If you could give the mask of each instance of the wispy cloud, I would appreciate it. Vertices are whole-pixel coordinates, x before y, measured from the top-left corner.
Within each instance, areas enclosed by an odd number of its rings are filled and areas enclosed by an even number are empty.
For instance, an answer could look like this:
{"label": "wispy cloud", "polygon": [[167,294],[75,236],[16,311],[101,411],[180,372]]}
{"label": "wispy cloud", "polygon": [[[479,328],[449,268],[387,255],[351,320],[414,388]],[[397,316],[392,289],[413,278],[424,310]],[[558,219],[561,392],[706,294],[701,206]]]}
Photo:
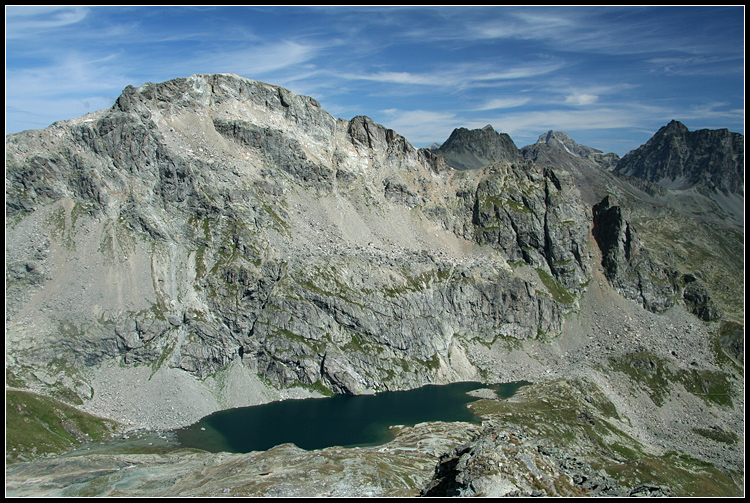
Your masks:
{"label": "wispy cloud", "polygon": [[[286,68],[293,67],[309,61],[317,55],[321,47],[319,44],[303,43],[287,40],[282,40],[273,42],[257,44],[249,44],[241,48],[230,50],[218,47],[208,51],[202,51],[184,61],[173,64],[177,68],[201,68],[200,72],[228,72],[235,73],[253,78]],[[197,73],[196,70],[188,73]]]}
{"label": "wispy cloud", "polygon": [[551,73],[563,66],[561,61],[543,61],[539,63],[530,63],[506,68],[499,70],[494,70],[484,65],[454,65],[450,68],[421,73],[407,72],[382,71],[373,73],[336,73],[336,76],[344,79],[372,81],[386,83],[441,87],[465,87],[477,82],[485,82],[526,79]]}
{"label": "wispy cloud", "polygon": [[598,95],[589,93],[575,93],[568,95],[565,99],[566,104],[578,105],[590,105],[596,103],[599,97]]}
{"label": "wispy cloud", "polygon": [[611,138],[631,139],[633,132],[655,130],[673,118],[709,127],[744,128],[744,31],[742,7],[459,7],[455,6],[283,7],[84,7],[6,7],[6,127],[10,133],[22,127],[40,127],[110,105],[124,87],[200,73],[229,72],[283,86],[318,99],[328,111],[347,118],[366,114],[417,143],[443,141],[455,127],[482,127],[490,122],[499,131],[534,139],[548,129],[578,132],[604,131]]}
{"label": "wispy cloud", "polygon": [[418,143],[433,142],[440,138],[446,139],[455,127],[456,121],[455,114],[448,112],[439,112],[423,110],[410,110],[388,109],[382,111],[383,117],[379,120],[387,127],[393,129],[413,142]]}
{"label": "wispy cloud", "polygon": [[719,70],[723,73],[728,72],[739,74],[744,71],[744,58],[740,55],[729,55],[724,57],[692,56],[649,58],[645,62],[651,66],[651,72],[662,72],[666,74],[679,76],[698,75],[707,75],[716,74]]}
{"label": "wispy cloud", "polygon": [[41,31],[70,26],[76,24],[85,19],[89,12],[89,8],[83,7],[51,6],[11,6],[6,8],[6,39],[26,38],[35,37]]}
{"label": "wispy cloud", "polygon": [[531,101],[531,98],[525,97],[523,98],[494,98],[486,102],[478,107],[473,109],[475,111],[481,111],[499,109],[504,109],[513,108],[525,105]]}

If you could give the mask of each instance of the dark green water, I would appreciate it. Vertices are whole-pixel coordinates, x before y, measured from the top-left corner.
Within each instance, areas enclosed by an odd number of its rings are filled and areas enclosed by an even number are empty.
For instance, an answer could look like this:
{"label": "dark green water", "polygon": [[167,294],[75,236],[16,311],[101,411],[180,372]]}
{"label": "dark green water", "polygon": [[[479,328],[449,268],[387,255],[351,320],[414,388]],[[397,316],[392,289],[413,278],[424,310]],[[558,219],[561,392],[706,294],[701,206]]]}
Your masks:
{"label": "dark green water", "polygon": [[519,387],[530,383],[524,382],[490,385],[474,382],[462,382],[445,385],[430,385],[407,391],[386,392],[373,395],[338,395],[326,398],[281,401],[255,406],[220,411],[205,417],[195,424],[175,431],[181,445],[213,452],[245,452],[266,450],[283,443],[292,443],[305,450],[321,449],[332,446],[350,447],[379,445],[392,439],[388,427],[395,425],[413,425],[428,421],[459,421],[481,423],[465,404],[477,400],[466,393],[481,388],[491,388],[499,397],[511,397]]}

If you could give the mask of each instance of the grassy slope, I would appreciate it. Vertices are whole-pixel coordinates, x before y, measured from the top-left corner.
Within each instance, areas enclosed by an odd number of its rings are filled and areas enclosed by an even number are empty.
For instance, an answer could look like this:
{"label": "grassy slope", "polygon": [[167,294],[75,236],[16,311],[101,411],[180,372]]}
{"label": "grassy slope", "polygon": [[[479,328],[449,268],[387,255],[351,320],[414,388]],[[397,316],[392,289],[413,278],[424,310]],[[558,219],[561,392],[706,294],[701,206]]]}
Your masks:
{"label": "grassy slope", "polygon": [[108,437],[119,426],[116,422],[91,415],[78,410],[73,407],[52,398],[21,390],[6,390],[6,462],[26,461],[39,456],[62,453],[70,450],[83,443]]}

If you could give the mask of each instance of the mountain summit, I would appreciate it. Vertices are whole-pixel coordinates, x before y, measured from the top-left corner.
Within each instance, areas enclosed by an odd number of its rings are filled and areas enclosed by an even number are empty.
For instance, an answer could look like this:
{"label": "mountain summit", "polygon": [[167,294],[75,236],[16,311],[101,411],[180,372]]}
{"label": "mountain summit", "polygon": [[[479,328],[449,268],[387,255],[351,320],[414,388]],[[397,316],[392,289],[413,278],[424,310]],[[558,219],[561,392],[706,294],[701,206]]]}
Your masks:
{"label": "mountain summit", "polygon": [[644,145],[629,153],[620,160],[615,169],[617,173],[642,178],[669,189],[687,189],[697,186],[726,195],[744,195],[744,135],[737,133],[733,133],[726,129],[689,131],[685,125],[673,119],[669,124],[663,127]]}
{"label": "mountain summit", "polygon": [[597,149],[582,145],[575,142],[567,133],[550,130],[547,133],[540,135],[536,143],[552,146],[557,146],[565,150],[571,154],[584,157],[594,153],[602,153],[602,151]]}
{"label": "mountain summit", "polygon": [[516,162],[522,159],[515,144],[508,134],[496,132],[490,124],[480,129],[471,130],[464,128],[455,128],[450,136],[435,152],[441,154],[448,165],[456,169],[463,170],[476,169],[495,162]]}

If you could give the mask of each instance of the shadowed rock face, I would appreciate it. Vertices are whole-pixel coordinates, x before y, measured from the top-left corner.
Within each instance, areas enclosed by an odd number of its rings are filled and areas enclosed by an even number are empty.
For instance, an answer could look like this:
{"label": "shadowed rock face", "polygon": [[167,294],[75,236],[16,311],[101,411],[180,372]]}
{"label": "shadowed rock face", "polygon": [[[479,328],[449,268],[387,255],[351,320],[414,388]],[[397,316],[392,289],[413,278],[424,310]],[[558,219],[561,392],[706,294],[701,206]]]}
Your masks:
{"label": "shadowed rock face", "polygon": [[459,128],[454,130],[451,135],[436,151],[444,157],[447,164],[456,169],[462,170],[475,169],[497,162],[516,162],[521,160],[521,155],[509,135],[496,132],[490,124],[481,129],[469,130],[465,128]]}
{"label": "shadowed rock face", "polygon": [[680,299],[684,300],[687,309],[706,321],[720,318],[722,314],[721,309],[715,306],[704,286],[693,275],[681,275],[674,268],[662,265],[651,258],[649,251],[643,248],[642,242],[632,224],[625,218],[623,209],[616,198],[607,195],[602,201],[593,207],[593,226],[592,233],[602,253],[602,264],[606,276],[615,287],[625,296],[642,303],[643,307],[654,312],[662,312],[672,306]]}
{"label": "shadowed rock face", "polygon": [[680,122],[673,120],[657,132],[646,144],[624,156],[615,167],[616,172],[645,179],[670,189],[683,189],[698,186],[711,191],[720,192],[727,195],[734,194],[744,195],[744,138],[742,134],[730,132],[726,129],[712,130],[703,129],[691,132]]}

